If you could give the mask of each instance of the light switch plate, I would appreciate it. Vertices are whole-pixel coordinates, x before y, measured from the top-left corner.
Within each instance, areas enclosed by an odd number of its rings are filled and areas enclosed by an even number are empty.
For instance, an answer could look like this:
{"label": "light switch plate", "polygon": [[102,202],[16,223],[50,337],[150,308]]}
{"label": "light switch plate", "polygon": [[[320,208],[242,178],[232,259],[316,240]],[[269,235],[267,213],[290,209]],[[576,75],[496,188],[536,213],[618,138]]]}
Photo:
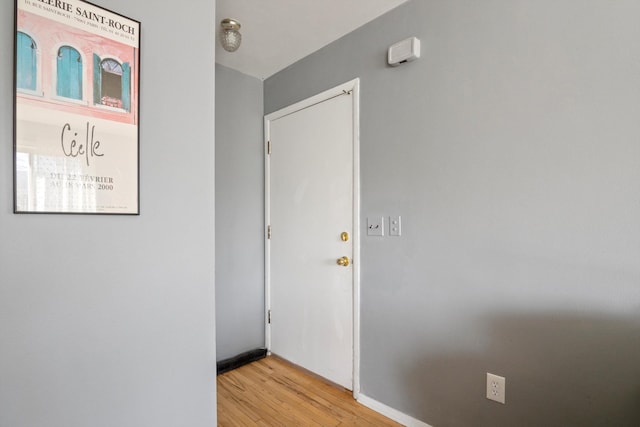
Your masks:
{"label": "light switch plate", "polygon": [[384,236],[384,217],[367,217],[367,236]]}
{"label": "light switch plate", "polygon": [[401,216],[397,215],[399,216],[390,216],[389,219],[389,235],[392,236],[401,236]]}

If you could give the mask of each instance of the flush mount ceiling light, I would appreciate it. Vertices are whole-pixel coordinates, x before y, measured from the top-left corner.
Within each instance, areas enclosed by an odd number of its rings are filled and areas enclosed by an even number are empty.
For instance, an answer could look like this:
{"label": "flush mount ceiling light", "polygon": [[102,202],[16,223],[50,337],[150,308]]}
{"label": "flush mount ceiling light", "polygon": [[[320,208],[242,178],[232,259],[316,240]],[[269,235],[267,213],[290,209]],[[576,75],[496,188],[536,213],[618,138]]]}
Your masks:
{"label": "flush mount ceiling light", "polygon": [[220,38],[221,44],[224,49],[229,52],[235,52],[239,47],[241,43],[241,35],[239,31],[241,27],[240,23],[233,19],[226,18],[221,21],[220,26],[221,24]]}

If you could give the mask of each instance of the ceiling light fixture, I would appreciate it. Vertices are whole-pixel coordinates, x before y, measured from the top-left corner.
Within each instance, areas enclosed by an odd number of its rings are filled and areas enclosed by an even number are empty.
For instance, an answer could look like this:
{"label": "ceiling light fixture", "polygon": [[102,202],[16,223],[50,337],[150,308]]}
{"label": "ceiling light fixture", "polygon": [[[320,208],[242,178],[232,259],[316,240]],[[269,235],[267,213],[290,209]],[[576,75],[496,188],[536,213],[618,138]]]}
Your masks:
{"label": "ceiling light fixture", "polygon": [[242,38],[239,30],[241,26],[239,22],[233,19],[226,18],[221,21],[220,26],[221,24],[220,38],[221,44],[224,49],[229,52],[235,52],[239,47],[241,43]]}

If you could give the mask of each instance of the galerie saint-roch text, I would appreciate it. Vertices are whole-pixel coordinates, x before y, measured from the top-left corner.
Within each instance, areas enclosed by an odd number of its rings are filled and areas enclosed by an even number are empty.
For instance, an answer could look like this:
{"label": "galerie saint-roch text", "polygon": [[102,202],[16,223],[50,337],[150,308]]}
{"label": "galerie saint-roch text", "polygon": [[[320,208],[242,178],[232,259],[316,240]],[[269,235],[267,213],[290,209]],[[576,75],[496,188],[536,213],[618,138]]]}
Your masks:
{"label": "galerie saint-roch text", "polygon": [[31,0],[48,5],[67,12],[72,13],[88,20],[96,22],[126,33],[134,35],[135,33],[135,28],[110,18],[85,9],[77,6],[74,11],[73,5],[63,0]]}

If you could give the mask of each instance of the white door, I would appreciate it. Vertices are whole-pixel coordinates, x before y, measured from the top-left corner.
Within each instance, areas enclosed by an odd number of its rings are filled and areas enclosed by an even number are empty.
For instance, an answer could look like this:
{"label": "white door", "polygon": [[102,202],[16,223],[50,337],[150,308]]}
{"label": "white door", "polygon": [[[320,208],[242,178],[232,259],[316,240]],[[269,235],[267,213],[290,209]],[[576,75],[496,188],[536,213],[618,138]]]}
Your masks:
{"label": "white door", "polygon": [[354,268],[354,237],[358,197],[354,197],[355,179],[354,153],[357,147],[356,119],[357,81],[353,81],[350,90],[337,88],[270,115],[266,117],[266,135],[270,145],[270,153],[267,157],[267,223],[270,233],[267,243],[267,307],[270,311],[267,340],[271,352],[349,389],[353,389],[354,357],[354,294],[356,290]]}

